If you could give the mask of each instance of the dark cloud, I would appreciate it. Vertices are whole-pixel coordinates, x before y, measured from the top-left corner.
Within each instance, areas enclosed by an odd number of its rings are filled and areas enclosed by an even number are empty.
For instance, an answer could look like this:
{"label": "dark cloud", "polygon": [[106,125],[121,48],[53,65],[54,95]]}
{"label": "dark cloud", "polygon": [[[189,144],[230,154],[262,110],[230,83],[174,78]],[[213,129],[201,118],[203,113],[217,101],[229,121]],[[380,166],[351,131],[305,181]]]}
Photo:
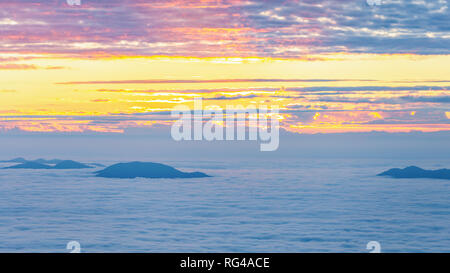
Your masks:
{"label": "dark cloud", "polygon": [[400,99],[408,102],[412,102],[417,103],[415,102],[428,103],[450,103],[450,95],[446,96],[406,96],[400,97]]}
{"label": "dark cloud", "polygon": [[321,86],[317,87],[302,87],[286,88],[286,91],[312,92],[320,92],[335,91],[344,92],[365,91],[428,91],[440,91],[449,90],[450,86],[346,86],[342,87],[326,86]]}
{"label": "dark cloud", "polygon": [[379,103],[386,104],[393,104],[416,103],[436,103],[443,104],[450,103],[450,95],[448,96],[404,96],[392,98],[352,98],[339,96],[335,97],[321,97],[317,99],[308,100],[314,102],[325,102],[346,103],[368,103],[375,104]]}
{"label": "dark cloud", "polygon": [[69,7],[65,0],[18,0],[0,2],[0,52],[48,52],[64,54],[143,55],[226,56],[234,55],[247,56],[300,57],[305,54],[331,52],[442,54],[450,54],[450,31],[448,2],[440,0],[414,1],[404,0],[384,0],[381,6],[369,6],[365,0],[268,1],[210,0],[205,1],[159,0],[148,1],[140,0],[83,0],[80,7]]}

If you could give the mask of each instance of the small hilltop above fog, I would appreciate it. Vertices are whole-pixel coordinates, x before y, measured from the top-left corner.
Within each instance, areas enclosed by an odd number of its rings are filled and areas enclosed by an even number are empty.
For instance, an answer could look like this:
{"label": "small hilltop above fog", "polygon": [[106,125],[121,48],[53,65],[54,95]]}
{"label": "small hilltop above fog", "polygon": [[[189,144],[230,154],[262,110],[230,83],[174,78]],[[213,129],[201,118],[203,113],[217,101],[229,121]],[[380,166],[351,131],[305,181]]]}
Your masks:
{"label": "small hilltop above fog", "polygon": [[[0,163],[21,163],[32,162],[21,157],[17,157],[19,158],[15,158],[10,160],[4,160],[0,161]],[[40,163],[42,162],[37,162]]]}
{"label": "small hilltop above fog", "polygon": [[3,163],[21,163],[16,165],[3,168],[6,169],[62,169],[80,169],[93,168],[92,166],[74,161],[70,160],[60,160],[56,159],[52,160],[47,160],[41,159],[30,161],[26,160],[22,158],[16,158],[16,159],[5,161],[0,161]]}
{"label": "small hilltop above fog", "polygon": [[116,164],[106,168],[103,170],[95,172],[97,177],[112,178],[147,178],[197,178],[210,177],[204,173],[198,172],[183,172],[176,169],[170,166],[158,163],[144,162],[131,162],[129,163],[122,163]]}
{"label": "small hilltop above fog", "polygon": [[57,169],[79,169],[92,168],[94,167],[85,164],[70,160],[66,160],[57,164],[52,168]]}
{"label": "small hilltop above fog", "polygon": [[415,166],[411,166],[406,168],[402,169],[397,168],[391,169],[382,173],[378,174],[378,176],[387,176],[400,179],[401,178],[422,178],[439,179],[443,179],[450,180],[450,169],[429,170],[425,170],[421,168]]}
{"label": "small hilltop above fog", "polygon": [[52,169],[53,167],[48,165],[35,162],[25,162],[20,164],[8,167],[3,168],[5,169]]}

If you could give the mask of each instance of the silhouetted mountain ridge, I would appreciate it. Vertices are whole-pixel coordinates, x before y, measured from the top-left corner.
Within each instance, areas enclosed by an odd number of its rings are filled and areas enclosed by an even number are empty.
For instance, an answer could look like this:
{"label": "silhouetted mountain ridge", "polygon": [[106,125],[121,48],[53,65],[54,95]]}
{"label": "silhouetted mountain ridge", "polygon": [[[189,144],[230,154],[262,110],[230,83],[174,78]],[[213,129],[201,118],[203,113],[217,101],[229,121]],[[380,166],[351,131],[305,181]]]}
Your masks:
{"label": "silhouetted mountain ridge", "polygon": [[20,157],[9,160],[4,160],[0,161],[2,163],[22,163],[33,162],[41,164],[57,164],[64,161],[65,160],[58,159],[54,159],[48,160],[40,158],[35,160],[28,160],[24,158]]}
{"label": "silhouetted mountain ridge", "polygon": [[382,173],[378,174],[378,176],[388,176],[394,178],[422,178],[441,179],[445,179],[450,180],[450,169],[429,170],[425,170],[421,168],[415,166],[412,166],[402,169],[397,168],[391,169]]}
{"label": "silhouetted mountain ridge", "polygon": [[20,164],[8,167],[3,168],[6,169],[51,169],[54,167],[45,164],[41,164],[36,162],[26,162]]}
{"label": "silhouetted mountain ridge", "polygon": [[38,159],[36,160],[32,160],[32,162],[34,162],[42,164],[58,164],[66,160],[56,159],[47,160],[45,159]]}
{"label": "silhouetted mountain ridge", "polygon": [[85,164],[70,160],[66,160],[57,164],[52,168],[57,169],[77,169],[92,168],[94,168],[90,166]]}
{"label": "silhouetted mountain ridge", "polygon": [[189,173],[180,171],[170,166],[158,163],[146,162],[131,162],[129,163],[119,163],[106,168],[103,170],[95,172],[97,177],[112,178],[147,178],[197,178],[210,177],[204,173],[198,172],[193,172]]}
{"label": "silhouetted mountain ridge", "polygon": [[24,163],[29,162],[29,161],[21,157],[17,158],[15,158],[10,160],[6,160],[0,161],[2,163]]}
{"label": "silhouetted mountain ridge", "polygon": [[77,162],[70,160],[65,160],[60,162],[54,166],[52,166],[45,164],[39,163],[35,161],[27,161],[24,163],[8,167],[3,168],[6,169],[78,169],[93,168],[93,167]]}
{"label": "silhouetted mountain ridge", "polygon": [[[184,172],[176,169],[170,166],[158,163],[146,162],[136,162],[122,163],[115,164],[104,169],[94,172],[97,177],[114,178],[139,178],[137,177],[146,178],[197,178],[210,177],[203,172]],[[7,163],[21,163],[16,165],[3,168],[4,169],[48,169],[59,170],[95,168],[91,166],[104,166],[101,164],[95,163],[85,164],[71,160],[64,160],[54,159],[50,160],[40,159],[29,161],[23,158],[18,158],[0,162]]]}

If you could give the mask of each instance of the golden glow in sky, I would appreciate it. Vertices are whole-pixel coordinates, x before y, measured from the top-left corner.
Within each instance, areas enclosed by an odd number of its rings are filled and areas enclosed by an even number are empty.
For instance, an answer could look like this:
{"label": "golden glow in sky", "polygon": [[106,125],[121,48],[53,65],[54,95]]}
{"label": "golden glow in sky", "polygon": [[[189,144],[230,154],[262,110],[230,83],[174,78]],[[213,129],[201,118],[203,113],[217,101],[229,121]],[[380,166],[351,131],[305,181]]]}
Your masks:
{"label": "golden glow in sky", "polygon": [[[94,131],[119,133],[131,127],[150,127],[156,124],[171,125],[170,111],[175,105],[184,104],[192,106],[194,97],[203,97],[205,107],[233,105],[279,105],[283,119],[280,125],[287,130],[300,133],[322,133],[378,131],[397,132],[449,130],[449,115],[450,57],[446,43],[450,37],[444,23],[441,30],[435,14],[448,12],[440,6],[426,5],[422,20],[435,19],[437,31],[433,32],[426,28],[411,30],[410,21],[402,20],[405,10],[395,9],[381,16],[382,9],[358,8],[364,19],[373,18],[372,25],[350,28],[341,18],[348,20],[355,16],[355,4],[330,2],[313,4],[294,1],[278,6],[268,3],[237,1],[155,1],[150,5],[139,1],[122,3],[112,0],[108,6],[97,3],[86,3],[76,7],[68,7],[65,3],[51,4],[20,2],[0,4],[5,13],[0,18],[0,131],[14,130],[56,132],[79,132]],[[386,23],[377,26],[381,17],[386,20],[396,12],[397,28],[386,29]],[[421,37],[427,37],[428,43],[414,43]],[[373,41],[374,37],[384,40],[383,44]],[[323,8],[324,14],[310,14]],[[112,14],[121,19],[107,20]],[[254,22],[251,15],[260,17]]]}

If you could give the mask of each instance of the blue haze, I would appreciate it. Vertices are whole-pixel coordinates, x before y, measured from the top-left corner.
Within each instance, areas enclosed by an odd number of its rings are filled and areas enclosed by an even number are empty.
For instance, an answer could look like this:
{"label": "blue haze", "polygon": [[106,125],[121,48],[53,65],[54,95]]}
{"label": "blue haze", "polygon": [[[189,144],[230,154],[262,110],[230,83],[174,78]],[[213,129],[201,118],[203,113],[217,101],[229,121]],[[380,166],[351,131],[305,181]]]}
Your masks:
{"label": "blue haze", "polygon": [[83,252],[368,252],[365,248],[368,241],[380,241],[383,252],[450,252],[450,181],[423,179],[394,179],[375,176],[386,169],[416,165],[427,169],[450,168],[447,133],[390,135],[373,133],[367,134],[324,136],[305,136],[296,140],[281,139],[280,151],[270,154],[260,154],[257,144],[222,143],[210,144],[177,143],[139,136],[118,138],[102,136],[83,137],[77,136],[61,136],[50,139],[43,136],[4,136],[0,145],[2,149],[1,159],[9,159],[15,156],[72,159],[86,163],[96,162],[108,165],[119,162],[134,160],[159,162],[187,171],[201,171],[214,177],[197,179],[109,179],[93,177],[92,172],[98,169],[74,170],[0,170],[0,252],[67,252],[66,245],[71,240],[80,241]]}

